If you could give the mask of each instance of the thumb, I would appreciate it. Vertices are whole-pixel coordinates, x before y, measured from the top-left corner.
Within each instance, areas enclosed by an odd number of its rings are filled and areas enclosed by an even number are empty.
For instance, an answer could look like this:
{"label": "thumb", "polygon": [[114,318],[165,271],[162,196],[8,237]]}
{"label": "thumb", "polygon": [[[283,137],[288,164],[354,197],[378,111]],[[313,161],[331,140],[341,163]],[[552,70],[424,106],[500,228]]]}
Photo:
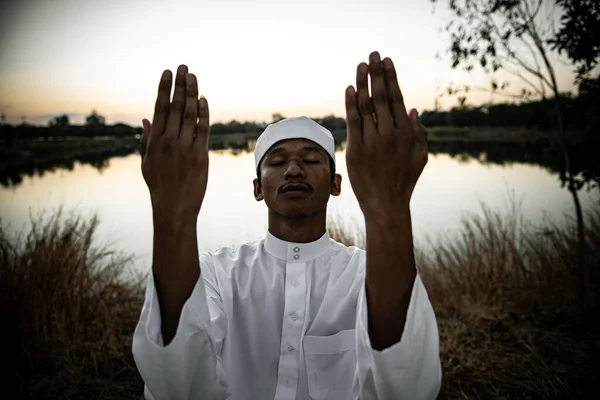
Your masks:
{"label": "thumb", "polygon": [[419,114],[417,110],[413,108],[409,113],[409,119],[416,135],[416,139],[421,142],[428,140],[428,133],[425,127],[421,123],[419,119]]}
{"label": "thumb", "polygon": [[418,111],[414,108],[412,108],[409,112],[409,116],[410,120],[414,123],[418,122]]}
{"label": "thumb", "polygon": [[144,135],[149,135],[151,130],[152,125],[151,125],[150,121],[144,118],[142,121],[143,127]]}
{"label": "thumb", "polygon": [[418,133],[420,129],[419,124],[418,115],[418,111],[414,108],[413,108],[408,112],[409,119],[413,129],[413,132]]}

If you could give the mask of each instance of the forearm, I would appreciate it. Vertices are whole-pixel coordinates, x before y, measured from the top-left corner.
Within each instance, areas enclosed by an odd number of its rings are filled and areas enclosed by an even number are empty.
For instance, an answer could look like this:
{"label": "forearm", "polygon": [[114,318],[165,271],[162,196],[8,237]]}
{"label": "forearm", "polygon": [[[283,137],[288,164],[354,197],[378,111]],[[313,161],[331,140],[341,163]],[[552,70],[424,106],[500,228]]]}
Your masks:
{"label": "forearm", "polygon": [[[200,262],[204,266],[202,282],[198,281],[189,298],[182,309],[176,335],[168,344],[162,341],[160,306],[157,296],[156,283],[153,276],[148,276],[144,305],[133,337],[132,352],[139,372],[152,396],[147,398],[171,400],[214,399],[228,399],[226,377],[220,358],[225,332],[212,332],[212,324],[226,326],[226,316],[221,310],[221,305],[214,303],[218,296],[204,285],[204,280],[210,280],[211,268],[209,257],[203,257]],[[213,302],[207,300],[209,295]]]}
{"label": "forearm", "polygon": [[169,344],[176,332],[182,308],[192,292],[200,276],[196,226],[196,218],[185,219],[181,222],[170,220],[162,220],[154,216],[153,270],[154,278],[161,314],[161,329],[164,345]]}
{"label": "forearm", "polygon": [[372,346],[375,350],[381,350],[395,344],[401,340],[414,281],[416,274],[410,213],[408,206],[391,213],[379,213],[365,217],[367,239],[366,286],[368,310],[368,328]]}

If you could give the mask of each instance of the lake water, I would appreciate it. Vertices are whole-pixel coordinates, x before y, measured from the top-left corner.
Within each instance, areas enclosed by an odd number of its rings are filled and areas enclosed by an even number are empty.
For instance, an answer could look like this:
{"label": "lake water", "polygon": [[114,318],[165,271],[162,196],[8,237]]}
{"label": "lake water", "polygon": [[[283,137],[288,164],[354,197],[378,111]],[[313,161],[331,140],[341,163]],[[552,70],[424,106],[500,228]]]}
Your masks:
{"label": "lake water", "polygon": [[[125,157],[110,158],[107,166],[100,171],[92,166],[78,164],[71,170],[59,169],[39,176],[27,177],[16,187],[0,187],[0,217],[12,232],[28,228],[30,216],[42,211],[51,211],[62,205],[67,211],[74,210],[83,215],[97,213],[101,221],[98,238],[101,243],[112,244],[118,249],[135,255],[139,269],[147,269],[151,266],[152,225],[149,195],[141,174],[139,154],[132,154]],[[411,208],[416,244],[422,248],[432,245],[426,240],[457,229],[464,213],[481,211],[480,203],[507,211],[510,192],[522,203],[523,214],[528,221],[538,225],[546,215],[560,222],[567,215],[573,215],[572,199],[567,190],[560,188],[558,176],[537,165],[516,162],[504,165],[482,163],[475,159],[465,160],[442,153],[432,154],[412,198]],[[211,151],[208,188],[198,222],[200,251],[212,250],[224,245],[239,244],[264,237],[267,227],[267,210],[264,202],[256,202],[253,197],[252,186],[254,171],[252,153],[227,150]],[[362,215],[348,180],[343,149],[336,153],[339,171],[343,178],[341,196],[331,198],[328,209],[329,218],[362,226]],[[593,192],[581,191],[581,201],[585,211],[600,203],[600,196],[597,190]]]}

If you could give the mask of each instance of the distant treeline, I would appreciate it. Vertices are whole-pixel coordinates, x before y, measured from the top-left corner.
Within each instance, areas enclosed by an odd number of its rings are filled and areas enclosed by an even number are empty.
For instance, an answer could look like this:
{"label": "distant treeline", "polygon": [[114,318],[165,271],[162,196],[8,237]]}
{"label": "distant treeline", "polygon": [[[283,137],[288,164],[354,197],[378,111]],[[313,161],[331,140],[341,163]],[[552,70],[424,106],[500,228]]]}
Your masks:
{"label": "distant treeline", "polygon": [[15,126],[9,125],[0,125],[0,137],[5,140],[18,139],[53,138],[74,138],[97,137],[105,136],[122,138],[123,137],[131,137],[142,134],[142,127],[132,127],[128,125],[119,123],[114,125],[78,125],[56,126],[38,126],[23,124]]}
{"label": "distant treeline", "polygon": [[[247,133],[259,133],[263,131],[268,124],[265,122],[240,122],[233,120],[227,123],[216,123],[211,125],[211,134]],[[332,115],[322,117],[320,118],[313,118],[315,121],[331,131],[344,130],[346,129],[345,119]],[[275,114],[273,120],[276,121],[284,118],[279,114]]]}
{"label": "distant treeline", "polygon": [[[448,111],[425,111],[420,114],[420,118],[424,126],[525,126],[543,130],[550,130],[557,126],[555,105],[552,99],[513,104],[507,103],[474,107],[455,107]],[[561,110],[563,114],[563,121],[569,128],[580,128],[584,122],[581,117],[581,111],[589,108],[588,100],[580,97],[562,97],[560,103]]]}
{"label": "distant treeline", "polygon": [[[524,126],[543,131],[552,129],[557,124],[555,108],[551,100],[542,100],[513,104],[509,103],[474,107],[465,106],[454,108],[448,111],[423,111],[420,115],[421,122],[427,127],[440,126],[475,127],[482,126]],[[26,124],[16,125],[0,124],[0,136],[5,142],[17,138],[22,139],[60,137],[95,137],[99,136],[126,137],[142,134],[142,127],[133,127],[120,123],[112,125],[104,125],[104,118],[94,112],[85,125],[71,125],[66,115],[58,116],[49,122],[49,126],[35,126]],[[563,123],[569,128],[578,129],[584,121],[581,117],[581,111],[589,108],[589,99],[584,99],[580,97],[561,97],[561,109],[563,113]],[[211,135],[238,133],[248,133],[257,134],[263,131],[268,124],[264,122],[242,122],[234,120],[226,123],[216,123],[211,126]],[[344,118],[330,115],[313,119],[331,131],[345,131],[346,125]],[[280,114],[273,114],[273,122],[285,118]]]}
{"label": "distant treeline", "polygon": [[[98,124],[72,125],[68,123],[64,123],[59,125],[39,126],[24,124],[16,125],[0,124],[0,140],[9,141],[16,139],[57,138],[73,138],[96,137],[106,136],[113,137],[130,137],[142,134],[142,127],[134,127],[121,123],[112,125]],[[211,125],[211,135],[239,133],[252,133],[259,134],[269,125],[265,122],[240,122],[235,120],[225,123],[216,123]],[[312,118],[316,121],[330,130],[334,131],[345,130],[345,119],[331,115],[321,118]]]}

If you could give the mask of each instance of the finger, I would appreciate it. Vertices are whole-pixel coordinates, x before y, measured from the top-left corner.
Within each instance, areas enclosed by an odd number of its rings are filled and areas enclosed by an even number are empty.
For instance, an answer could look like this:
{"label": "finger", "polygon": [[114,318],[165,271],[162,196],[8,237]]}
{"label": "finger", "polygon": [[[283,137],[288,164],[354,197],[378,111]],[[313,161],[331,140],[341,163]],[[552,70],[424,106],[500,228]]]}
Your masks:
{"label": "finger", "polygon": [[186,88],[185,79],[188,69],[186,65],[180,65],[177,70],[175,81],[175,87],[172,100],[169,109],[169,115],[165,132],[167,135],[178,136],[180,131],[183,112],[184,112],[185,102],[185,90]]}
{"label": "finger", "polygon": [[198,115],[198,91],[197,80],[194,74],[187,74],[185,78],[186,89],[185,108],[179,139],[183,146],[191,145],[194,140],[194,135],[197,123]]}
{"label": "finger", "polygon": [[362,143],[362,139],[361,118],[360,114],[358,110],[357,97],[356,91],[352,85],[347,87],[345,94],[346,117],[347,133],[347,137],[348,143],[355,142]]}
{"label": "finger", "polygon": [[371,78],[372,103],[374,108],[376,123],[379,133],[391,134],[393,131],[393,125],[388,98],[383,66],[378,52],[372,52],[369,58],[369,70]]}
{"label": "finger", "polygon": [[208,103],[205,97],[201,96],[197,101],[198,105],[198,122],[196,126],[194,138],[194,145],[206,147],[208,146],[208,139],[210,127],[209,116],[209,110]]}
{"label": "finger", "polygon": [[154,127],[153,135],[161,135],[164,133],[168,117],[170,100],[170,95],[172,83],[172,74],[170,70],[165,70],[162,75],[159,85],[152,124],[153,129]]}
{"label": "finger", "polygon": [[415,108],[411,108],[408,114],[409,118],[409,119],[413,128],[415,132],[419,130],[418,117],[418,112]]}
{"label": "finger", "polygon": [[409,122],[404,103],[403,96],[399,87],[397,76],[392,60],[386,57],[383,61],[386,84],[388,95],[389,104],[395,126],[400,127],[404,126]]}
{"label": "finger", "polygon": [[142,135],[140,141],[140,153],[142,157],[143,158],[146,153],[147,148],[148,140],[150,136],[151,128],[151,124],[147,119],[143,119],[142,122],[143,126],[143,130]]}
{"label": "finger", "polygon": [[367,139],[366,135],[373,134],[377,132],[373,116],[373,111],[374,111],[371,99],[369,95],[368,86],[368,65],[362,62],[357,68],[356,87],[357,85],[357,98],[358,110],[361,118],[362,126],[363,141]]}
{"label": "finger", "polygon": [[142,121],[143,125],[143,131],[145,135],[148,135],[150,133],[152,125],[149,120],[148,120],[144,118]]}
{"label": "finger", "polygon": [[415,136],[418,141],[422,142],[427,141],[428,137],[428,133],[425,127],[421,123],[419,119],[419,114],[416,109],[412,108],[409,112],[409,119],[413,129],[413,132],[415,132]]}

